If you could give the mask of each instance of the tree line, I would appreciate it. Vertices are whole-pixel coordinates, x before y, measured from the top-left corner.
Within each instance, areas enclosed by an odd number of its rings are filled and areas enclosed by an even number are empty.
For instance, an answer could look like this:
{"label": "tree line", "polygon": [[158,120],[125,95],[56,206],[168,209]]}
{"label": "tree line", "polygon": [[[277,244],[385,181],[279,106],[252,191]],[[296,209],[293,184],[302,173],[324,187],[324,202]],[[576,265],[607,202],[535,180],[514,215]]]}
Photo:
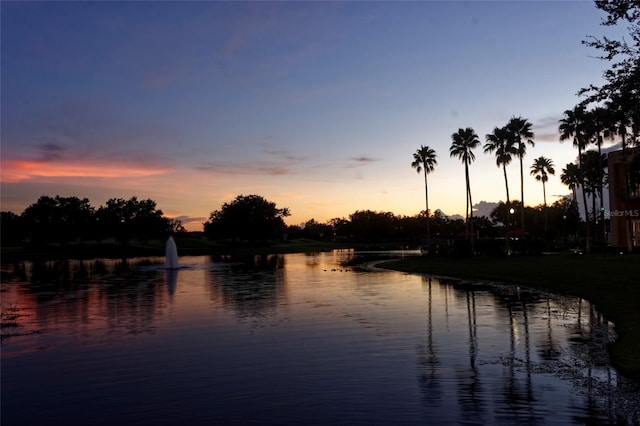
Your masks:
{"label": "tree line", "polygon": [[[576,190],[580,189],[585,216],[585,252],[590,252],[593,239],[605,245],[605,223],[603,199],[603,189],[607,181],[607,156],[602,153],[603,140],[620,138],[623,159],[628,158],[628,146],[640,146],[640,0],[597,0],[595,5],[608,15],[603,25],[608,26],[623,22],[628,25],[632,41],[590,37],[582,43],[602,51],[601,59],[612,62],[612,67],[604,72],[605,83],[601,86],[592,85],[579,91],[578,96],[586,96],[574,108],[565,110],[558,124],[560,142],[571,140],[578,151],[577,163],[569,163],[562,169],[561,180],[573,192],[573,201],[577,207]],[[503,127],[495,127],[491,133],[485,136],[484,153],[495,155],[496,165],[501,168],[504,176],[506,195],[506,208],[500,220],[506,225],[504,236],[508,246],[510,227],[513,223],[508,212],[515,207],[520,215],[520,230],[524,235],[528,224],[525,213],[524,192],[524,161],[527,145],[534,146],[534,136],[531,123],[526,118],[513,116]],[[474,150],[482,144],[474,128],[468,127],[451,134],[450,156],[460,159],[464,167],[466,190],[466,211],[465,215],[466,233],[473,251],[474,237],[474,227],[470,167],[475,160]],[[426,239],[431,239],[427,175],[434,172],[437,161],[437,152],[428,146],[421,145],[413,155],[411,166],[424,175],[426,210]],[[545,185],[550,175],[555,175],[555,165],[551,159],[542,156],[534,160],[530,167],[530,174],[542,183],[545,232],[549,230]],[[513,159],[518,159],[520,175],[520,206],[512,206],[506,169]],[[634,159],[625,169],[627,199],[631,197],[632,188],[640,186],[640,160]],[[627,237],[628,250],[632,251],[630,218],[628,218]],[[591,209],[587,201],[587,195],[591,196]],[[586,149],[594,144],[594,149]]]}
{"label": "tree line", "polygon": [[51,196],[41,196],[37,201],[29,206],[19,215],[9,211],[1,212],[2,245],[24,244],[37,245],[53,243],[63,244],[93,240],[103,240],[111,238],[123,244],[131,240],[146,241],[185,231],[181,221],[165,217],[162,210],[158,209],[156,202],[150,199],[139,200],[136,196],[129,199],[115,198],[109,199],[104,205],[97,208],[93,207],[87,198]]}
{"label": "tree line", "polygon": [[[122,244],[135,240],[144,242],[155,239],[165,239],[169,234],[186,232],[180,221],[165,217],[152,199],[139,200],[136,196],[127,200],[119,198],[110,199],[102,207],[94,208],[86,198],[42,196],[19,215],[9,211],[1,212],[2,246],[25,245],[64,244],[111,239]],[[298,225],[285,225],[284,218],[290,215],[289,209],[280,207],[259,195],[241,195],[210,213],[209,219],[203,224],[205,236],[212,240],[234,244],[261,244],[289,239],[304,238],[327,241],[367,243],[397,243],[413,247],[422,244],[426,230],[425,212],[411,216],[368,210],[358,210],[346,217],[332,219],[322,223],[312,219]],[[574,203],[568,198],[557,201],[549,209],[549,229],[546,235],[558,245],[566,244],[567,238],[577,232],[578,218]],[[429,220],[433,238],[443,247],[465,238],[466,221],[458,217],[450,217],[437,209]],[[506,203],[500,203],[488,217],[473,217],[475,235],[484,239],[496,239],[502,230],[501,219],[506,213]],[[524,214],[533,231],[542,233],[545,226],[541,209],[527,207]],[[520,218],[511,218],[516,227],[520,225]],[[516,200],[509,205],[519,208],[520,202]]]}

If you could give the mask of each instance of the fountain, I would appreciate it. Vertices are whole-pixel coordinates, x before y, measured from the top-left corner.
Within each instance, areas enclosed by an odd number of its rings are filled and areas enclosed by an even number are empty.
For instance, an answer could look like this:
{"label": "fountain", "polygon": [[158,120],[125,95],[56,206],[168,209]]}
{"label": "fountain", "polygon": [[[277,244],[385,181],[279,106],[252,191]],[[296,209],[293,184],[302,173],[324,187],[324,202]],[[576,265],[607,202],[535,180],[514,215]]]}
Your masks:
{"label": "fountain", "polygon": [[179,269],[177,250],[175,242],[172,236],[169,236],[166,244],[165,255],[165,269]]}

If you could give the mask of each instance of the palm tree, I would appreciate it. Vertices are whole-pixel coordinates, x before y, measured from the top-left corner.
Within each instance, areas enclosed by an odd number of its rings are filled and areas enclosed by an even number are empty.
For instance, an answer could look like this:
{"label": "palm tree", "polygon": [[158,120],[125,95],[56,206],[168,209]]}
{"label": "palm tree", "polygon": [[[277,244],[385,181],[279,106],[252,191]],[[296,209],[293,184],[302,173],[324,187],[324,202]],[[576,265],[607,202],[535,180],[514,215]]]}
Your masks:
{"label": "palm tree", "polygon": [[581,172],[579,166],[573,163],[567,163],[560,176],[561,182],[569,188],[572,192],[574,202],[577,204],[576,189],[580,185],[582,181]]}
{"label": "palm tree", "polygon": [[502,166],[505,181],[506,195],[505,224],[505,239],[506,249],[505,253],[509,253],[509,213],[510,201],[509,190],[506,167],[511,161],[513,156],[517,154],[517,150],[513,144],[507,129],[504,127],[501,128],[495,127],[492,133],[485,135],[486,142],[483,148],[484,153],[491,153],[495,152],[496,160],[496,164],[498,167]]}
{"label": "palm tree", "polygon": [[548,175],[555,175],[555,171],[553,161],[547,158],[540,156],[534,160],[534,162],[531,168],[530,174],[534,176],[536,180],[541,181],[543,186],[543,206],[545,214],[545,233],[547,230],[547,219],[546,190],[545,185],[548,180]]}
{"label": "palm tree", "polygon": [[427,219],[426,224],[426,229],[427,241],[431,240],[430,239],[429,213],[428,194],[428,190],[427,175],[434,170],[435,166],[437,163],[435,151],[431,147],[421,145],[419,149],[413,154],[414,161],[411,163],[411,167],[416,169],[417,173],[424,172],[425,195],[426,207],[426,215]]}
{"label": "palm tree", "polygon": [[564,116],[559,122],[560,141],[564,141],[569,139],[573,139],[573,145],[578,148],[578,166],[580,170],[580,185],[582,189],[582,195],[585,212],[586,230],[586,244],[585,251],[589,254],[591,249],[590,232],[590,224],[584,184],[584,177],[582,163],[582,153],[588,142],[588,131],[585,124],[586,118],[586,113],[583,106],[579,105],[572,110],[564,110]]}
{"label": "palm tree", "polygon": [[605,156],[600,154],[594,150],[590,150],[582,153],[582,174],[585,187],[584,188],[585,192],[591,195],[592,199],[592,218],[596,220],[596,199],[599,195],[599,188],[603,185],[604,175],[603,167],[606,160]]}
{"label": "palm tree", "polygon": [[[568,163],[562,171],[560,178],[561,182],[565,185],[572,191],[573,199],[572,203],[575,207],[578,212],[578,204],[576,192],[577,188],[581,185],[582,179],[582,172],[578,165],[574,163]],[[576,240],[576,246],[579,239],[579,226],[578,231],[575,236]],[[578,219],[579,217],[579,211],[578,213]]]}
{"label": "palm tree", "polygon": [[[598,150],[598,160],[603,160],[602,152],[601,149],[604,137],[613,137],[613,115],[611,111],[602,107],[595,107],[586,114],[590,120],[590,125]],[[605,236],[604,211],[603,189],[604,183],[604,163],[598,165],[597,170],[599,171],[600,175],[598,179],[598,190],[600,213],[600,223],[601,229],[597,231],[602,237],[604,242]]]}
{"label": "palm tree", "polygon": [[517,155],[516,147],[513,145],[506,128],[501,128],[495,127],[492,133],[485,136],[487,142],[483,148],[484,153],[491,153],[495,152],[496,160],[496,164],[499,168],[502,165],[505,182],[506,194],[507,212],[509,208],[510,200],[508,182],[506,170],[506,166],[511,162],[512,156]]}
{"label": "palm tree", "polygon": [[[466,193],[466,233],[471,236],[471,249],[473,253],[473,207],[471,193],[469,173],[469,164],[475,160],[475,156],[472,150],[480,145],[480,141],[477,134],[470,126],[465,129],[460,128],[457,133],[452,133],[452,143],[450,147],[450,157],[457,157],[463,162],[465,169]],[[471,230],[469,233],[469,226],[471,222]]]}
{"label": "palm tree", "polygon": [[520,173],[521,183],[520,187],[521,191],[521,227],[524,232],[525,228],[524,211],[525,205],[524,194],[523,158],[526,154],[526,144],[535,145],[533,141],[534,135],[531,129],[532,125],[527,119],[520,117],[512,117],[506,126],[511,142],[516,147],[516,155],[519,159],[520,165]]}

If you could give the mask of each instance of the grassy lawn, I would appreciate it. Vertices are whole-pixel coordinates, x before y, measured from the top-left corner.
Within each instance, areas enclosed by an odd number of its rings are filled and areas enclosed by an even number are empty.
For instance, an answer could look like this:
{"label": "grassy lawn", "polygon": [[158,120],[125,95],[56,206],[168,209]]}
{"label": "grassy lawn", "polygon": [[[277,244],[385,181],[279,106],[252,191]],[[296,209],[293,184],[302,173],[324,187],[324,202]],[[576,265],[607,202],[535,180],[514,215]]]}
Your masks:
{"label": "grassy lawn", "polygon": [[498,281],[547,290],[561,294],[569,294],[581,297],[595,304],[597,309],[616,325],[618,340],[610,346],[610,354],[613,365],[625,374],[640,381],[640,256],[636,255],[615,256],[562,254],[558,255],[502,258],[482,257],[458,259],[441,257],[435,258],[419,257],[387,262],[377,266],[401,271],[463,278],[482,279]]}

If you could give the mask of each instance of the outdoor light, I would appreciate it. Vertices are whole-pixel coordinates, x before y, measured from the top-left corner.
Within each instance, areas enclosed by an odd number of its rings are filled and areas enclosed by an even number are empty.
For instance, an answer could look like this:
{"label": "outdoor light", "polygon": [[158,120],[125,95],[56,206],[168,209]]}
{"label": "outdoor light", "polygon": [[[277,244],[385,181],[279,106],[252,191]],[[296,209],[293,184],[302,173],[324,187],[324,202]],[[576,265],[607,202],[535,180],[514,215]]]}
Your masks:
{"label": "outdoor light", "polygon": [[514,213],[514,209],[512,207],[509,211],[510,214],[513,214]]}

